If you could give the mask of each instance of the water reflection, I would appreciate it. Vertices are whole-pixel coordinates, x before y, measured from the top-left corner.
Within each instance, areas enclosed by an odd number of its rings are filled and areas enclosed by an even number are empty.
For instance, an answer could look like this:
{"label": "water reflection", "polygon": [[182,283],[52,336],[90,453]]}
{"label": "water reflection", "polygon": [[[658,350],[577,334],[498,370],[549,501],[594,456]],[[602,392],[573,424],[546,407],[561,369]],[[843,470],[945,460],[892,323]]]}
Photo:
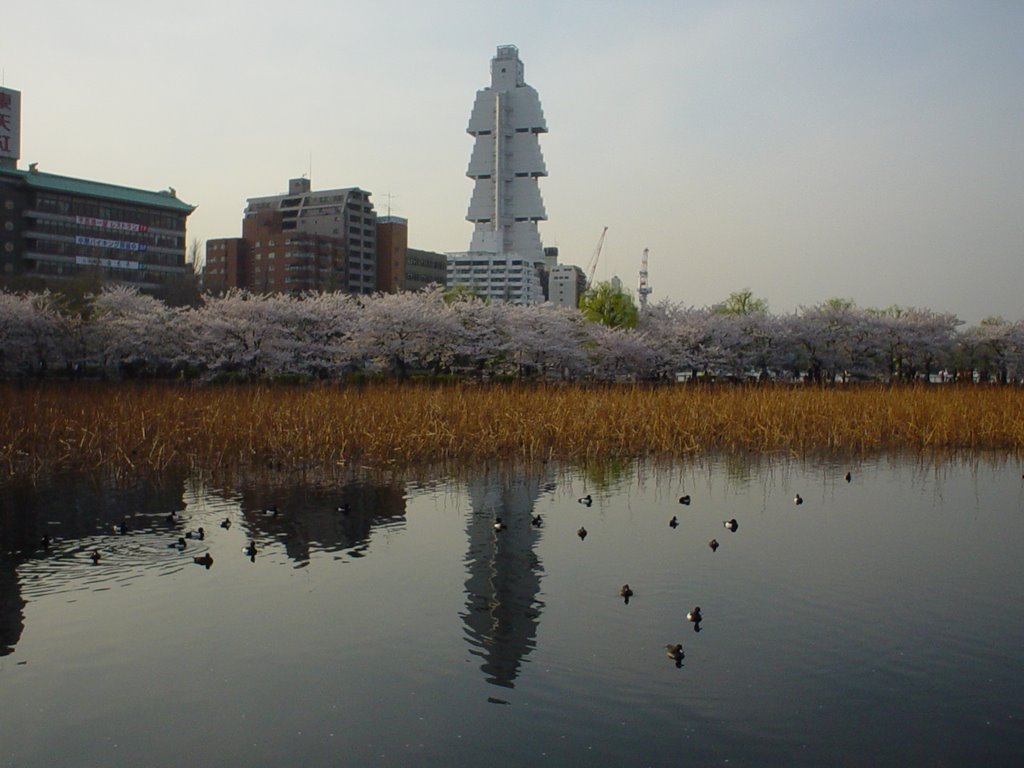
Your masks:
{"label": "water reflection", "polygon": [[[465,559],[467,578],[465,582],[466,606],[462,616],[471,653],[483,660],[480,667],[489,683],[512,689],[523,659],[533,650],[543,603],[539,598],[542,567],[535,550],[543,526],[534,523],[534,507],[546,479],[539,474],[515,474],[505,470],[490,470],[468,481],[468,490],[471,512],[467,522],[468,549]],[[495,528],[495,517],[501,517],[503,528]]]}
{"label": "water reflection", "polygon": [[13,651],[21,636],[24,625],[23,610],[26,604],[21,595],[15,563],[9,560],[0,558],[0,656],[8,655]]}
{"label": "water reflection", "polygon": [[28,600],[56,593],[106,589],[150,575],[171,575],[192,564],[210,570],[215,562],[210,549],[237,524],[237,531],[248,541],[241,552],[254,563],[257,551],[279,550],[298,567],[308,563],[312,550],[362,557],[367,551],[373,529],[402,527],[406,500],[403,486],[395,481],[376,482],[361,478],[336,482],[270,483],[246,487],[241,491],[211,488],[202,478],[172,472],[159,478],[143,478],[115,484],[82,474],[60,476],[43,485],[24,483],[7,485],[0,497],[0,656],[12,654],[24,631],[24,611]]}
{"label": "water reflection", "polygon": [[[23,482],[7,484],[0,495],[0,656],[12,653],[24,630],[25,587],[26,581],[30,592],[59,590],[82,577],[82,567],[88,564],[100,570],[113,543],[135,531],[150,532],[160,527],[160,519],[169,511],[183,508],[182,476],[170,475],[159,482],[141,480],[116,487],[82,476],[65,474],[44,485]],[[105,577],[95,572],[89,578],[102,581]]]}
{"label": "water reflection", "polygon": [[[353,764],[412,765],[484,764],[500,753],[508,764],[669,765],[683,753],[690,764],[821,765],[840,763],[1016,765],[1022,743],[1019,648],[1024,612],[1012,589],[1022,580],[1024,482],[1018,460],[935,463],[887,458],[846,463],[749,461],[747,477],[706,456],[686,465],[639,465],[599,487],[595,475],[570,468],[468,472],[420,486],[377,474],[336,478],[257,477],[227,483],[182,476],[120,488],[96,486],[81,478],[0,493],[0,683],[6,703],[0,725],[5,763],[22,766],[236,764],[250,754],[269,764],[334,765],[340,752]],[[160,729],[123,728],[139,713],[160,712]],[[954,605],[970,605],[970,622],[949,619]],[[735,518],[743,533],[722,526]]]}
{"label": "water reflection", "polygon": [[361,557],[367,551],[372,529],[400,527],[404,525],[406,497],[404,487],[396,482],[373,482],[353,479],[325,486],[311,483],[246,487],[236,495],[223,491],[219,492],[239,505],[241,523],[249,539],[255,541],[260,549],[272,542],[282,545],[289,559],[299,565],[308,564],[312,551],[339,553],[343,552],[352,557]]}

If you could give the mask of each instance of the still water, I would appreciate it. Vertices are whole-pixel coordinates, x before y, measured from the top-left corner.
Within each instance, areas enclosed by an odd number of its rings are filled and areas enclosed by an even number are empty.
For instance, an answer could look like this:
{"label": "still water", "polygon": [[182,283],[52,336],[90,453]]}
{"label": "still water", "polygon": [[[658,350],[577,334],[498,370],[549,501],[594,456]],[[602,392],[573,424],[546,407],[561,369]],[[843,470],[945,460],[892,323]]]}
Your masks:
{"label": "still water", "polygon": [[[885,457],[848,463],[709,458],[674,465],[624,464],[599,467],[498,467],[411,476],[356,473],[335,479],[260,477],[220,484],[184,476],[117,487],[75,476],[37,487],[5,487],[0,505],[0,766],[303,766],[995,765],[1024,765],[1024,480],[1018,458],[977,456],[944,461]],[[666,655],[666,645],[680,643],[685,655],[679,665]],[[699,604],[703,618],[697,631],[685,614]],[[202,526],[205,538],[175,542]],[[635,593],[627,603],[618,593],[627,582]]]}

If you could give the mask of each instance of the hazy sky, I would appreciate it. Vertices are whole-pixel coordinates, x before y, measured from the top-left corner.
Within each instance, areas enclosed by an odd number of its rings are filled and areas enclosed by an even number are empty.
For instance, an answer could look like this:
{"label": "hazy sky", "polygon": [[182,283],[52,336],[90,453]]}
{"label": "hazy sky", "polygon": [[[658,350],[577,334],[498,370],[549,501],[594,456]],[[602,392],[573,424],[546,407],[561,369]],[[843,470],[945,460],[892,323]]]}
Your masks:
{"label": "hazy sky", "polygon": [[489,84],[489,63],[498,45],[518,45],[527,81],[539,91],[550,132],[540,140],[550,176],[540,181],[549,219],[540,226],[545,245],[559,245],[562,261],[587,267],[603,227],[609,227],[598,279],[617,274],[634,289],[643,248],[649,248],[652,295],[702,307],[748,287],[778,314],[839,295],[865,306],[909,305],[953,312],[971,324],[990,314],[1024,319],[1024,2],[823,2],[633,2],[327,1],[34,2],[7,3],[0,19],[0,62],[6,87],[22,90],[22,168],[38,160],[41,170],[151,189],[172,187],[198,210],[190,217],[189,238],[238,236],[245,198],[285,192],[288,179],[311,171],[314,188],[357,186],[372,192],[377,210],[407,217],[412,247],[455,252],[468,248],[472,226],[464,220],[473,184],[465,175],[473,140],[464,132],[476,90]]}

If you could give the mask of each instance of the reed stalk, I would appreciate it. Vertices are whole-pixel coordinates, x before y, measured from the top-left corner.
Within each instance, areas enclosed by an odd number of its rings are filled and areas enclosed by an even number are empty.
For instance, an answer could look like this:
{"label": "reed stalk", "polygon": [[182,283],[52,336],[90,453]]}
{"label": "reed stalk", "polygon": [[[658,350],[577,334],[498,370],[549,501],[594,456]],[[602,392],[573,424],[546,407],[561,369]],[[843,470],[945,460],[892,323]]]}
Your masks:
{"label": "reed stalk", "polygon": [[621,457],[679,457],[704,451],[861,454],[889,450],[945,451],[991,449],[1016,450],[1024,447],[1024,389],[992,386],[862,386],[847,388],[764,386],[587,387],[550,385],[450,385],[382,384],[362,387],[316,386],[212,386],[86,383],[72,385],[0,386],[0,476],[33,475],[44,471],[105,469],[120,474],[161,471],[179,467],[242,469],[263,466],[294,469],[341,466],[347,463],[388,466],[439,461],[554,458],[577,461]]}

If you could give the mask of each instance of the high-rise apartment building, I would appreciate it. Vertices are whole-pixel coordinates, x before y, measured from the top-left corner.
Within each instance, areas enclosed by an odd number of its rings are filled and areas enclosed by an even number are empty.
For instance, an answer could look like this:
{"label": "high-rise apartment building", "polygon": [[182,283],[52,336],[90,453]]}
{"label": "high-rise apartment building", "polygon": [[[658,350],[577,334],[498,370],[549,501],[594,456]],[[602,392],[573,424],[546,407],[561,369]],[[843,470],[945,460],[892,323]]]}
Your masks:
{"label": "high-rise apartment building", "polygon": [[240,288],[264,292],[344,291],[354,293],[373,293],[377,288],[376,215],[368,192],[355,187],[314,191],[308,178],[290,179],[288,194],[248,199],[242,223],[242,237],[215,239],[207,242],[204,288],[213,291]]}
{"label": "high-rise apartment building", "polygon": [[448,284],[465,286],[484,297],[521,303],[536,303],[544,300],[544,252],[537,225],[547,218],[538,183],[547,173],[539,143],[539,135],[548,132],[539,97],[535,89],[525,83],[523,66],[516,46],[500,46],[491,62],[491,85],[477,92],[467,131],[475,139],[467,174],[475,182],[466,219],[475,224],[469,252],[448,255]]}

